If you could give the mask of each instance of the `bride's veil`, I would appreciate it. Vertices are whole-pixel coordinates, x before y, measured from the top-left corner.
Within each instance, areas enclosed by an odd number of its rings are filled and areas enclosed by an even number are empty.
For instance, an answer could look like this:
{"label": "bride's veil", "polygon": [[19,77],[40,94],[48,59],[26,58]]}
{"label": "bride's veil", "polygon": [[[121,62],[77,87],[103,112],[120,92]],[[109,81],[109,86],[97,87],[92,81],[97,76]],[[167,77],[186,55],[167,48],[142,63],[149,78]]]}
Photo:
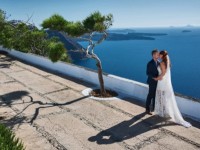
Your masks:
{"label": "bride's veil", "polygon": [[[191,126],[191,124],[185,121],[182,116],[177,105],[176,99],[174,93],[173,87],[172,86],[171,79],[170,60],[169,56],[168,55],[166,56],[168,61],[167,62],[167,68],[165,76],[159,83],[158,81],[159,86],[158,84],[159,89],[161,89],[166,94],[162,95],[162,99],[164,100],[164,105],[168,108],[166,108],[171,118],[171,121],[175,122],[184,126],[187,127]],[[158,91],[158,88],[157,89]]]}
{"label": "bride's veil", "polygon": [[171,77],[170,62],[171,64],[170,59],[168,54],[167,57],[168,61],[167,65],[167,69],[166,76],[167,81],[166,90],[168,91],[167,93],[169,94],[165,95],[170,99],[167,100],[170,100],[168,107],[169,107],[170,116],[172,117],[171,119],[175,122],[180,124],[186,127],[192,126],[191,125],[191,124],[185,121],[182,116],[177,105],[176,98],[174,94],[174,91],[172,86]]}

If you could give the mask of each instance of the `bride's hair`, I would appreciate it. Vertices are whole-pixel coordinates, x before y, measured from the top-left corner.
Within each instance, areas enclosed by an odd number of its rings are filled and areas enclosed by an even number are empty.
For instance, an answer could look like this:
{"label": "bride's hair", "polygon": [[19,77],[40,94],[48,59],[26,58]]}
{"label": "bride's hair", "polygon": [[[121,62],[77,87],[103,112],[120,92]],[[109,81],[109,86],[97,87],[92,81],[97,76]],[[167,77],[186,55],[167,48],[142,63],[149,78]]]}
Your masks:
{"label": "bride's hair", "polygon": [[162,61],[163,61],[167,69],[168,60],[169,62],[168,58],[168,54],[166,50],[162,50],[164,51],[160,51],[160,55],[164,56],[162,57]]}

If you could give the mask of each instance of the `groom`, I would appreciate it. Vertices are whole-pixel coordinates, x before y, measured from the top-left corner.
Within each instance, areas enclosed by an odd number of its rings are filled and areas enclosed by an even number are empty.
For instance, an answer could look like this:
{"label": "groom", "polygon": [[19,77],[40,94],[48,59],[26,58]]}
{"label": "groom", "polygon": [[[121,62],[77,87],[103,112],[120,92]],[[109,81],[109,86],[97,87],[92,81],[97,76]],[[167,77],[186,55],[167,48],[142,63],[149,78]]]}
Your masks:
{"label": "groom", "polygon": [[[148,62],[147,66],[146,73],[148,77],[147,82],[149,86],[149,91],[146,101],[146,113],[150,115],[152,115],[151,111],[154,111],[155,103],[155,97],[157,85],[157,81],[152,78],[154,78],[158,77],[159,74],[157,68],[159,64],[158,60],[159,56],[159,51],[156,49],[152,51],[152,60]],[[150,106],[152,102],[152,105],[153,103],[152,110],[150,110]]]}

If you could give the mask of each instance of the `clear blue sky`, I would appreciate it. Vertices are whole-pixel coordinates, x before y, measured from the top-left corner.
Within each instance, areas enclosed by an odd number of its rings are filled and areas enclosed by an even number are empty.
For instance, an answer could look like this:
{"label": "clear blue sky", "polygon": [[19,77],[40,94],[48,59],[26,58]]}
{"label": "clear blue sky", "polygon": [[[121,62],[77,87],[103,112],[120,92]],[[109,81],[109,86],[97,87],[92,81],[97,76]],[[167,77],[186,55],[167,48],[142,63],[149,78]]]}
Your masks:
{"label": "clear blue sky", "polygon": [[27,20],[27,16],[31,16],[33,13],[32,21],[38,26],[43,22],[41,21],[55,13],[60,14],[70,21],[74,21],[81,20],[87,16],[94,11],[98,10],[104,14],[111,13],[114,15],[114,21],[113,28],[142,27],[153,27],[176,26],[184,26],[189,24],[191,25],[200,26],[200,0],[0,0],[0,8],[4,10],[11,15],[10,19]]}

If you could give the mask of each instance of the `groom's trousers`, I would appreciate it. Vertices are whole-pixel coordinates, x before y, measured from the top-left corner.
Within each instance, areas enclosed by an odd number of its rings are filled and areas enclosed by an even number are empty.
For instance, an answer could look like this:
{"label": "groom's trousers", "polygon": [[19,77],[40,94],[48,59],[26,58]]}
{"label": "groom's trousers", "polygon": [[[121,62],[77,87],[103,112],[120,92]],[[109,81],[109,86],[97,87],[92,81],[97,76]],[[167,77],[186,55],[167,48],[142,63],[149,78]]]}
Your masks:
{"label": "groom's trousers", "polygon": [[[157,83],[155,84],[149,84],[149,90],[148,95],[146,101],[146,111],[150,111],[154,111],[155,105],[155,97],[156,93]],[[152,104],[152,110],[150,108],[151,102]]]}

